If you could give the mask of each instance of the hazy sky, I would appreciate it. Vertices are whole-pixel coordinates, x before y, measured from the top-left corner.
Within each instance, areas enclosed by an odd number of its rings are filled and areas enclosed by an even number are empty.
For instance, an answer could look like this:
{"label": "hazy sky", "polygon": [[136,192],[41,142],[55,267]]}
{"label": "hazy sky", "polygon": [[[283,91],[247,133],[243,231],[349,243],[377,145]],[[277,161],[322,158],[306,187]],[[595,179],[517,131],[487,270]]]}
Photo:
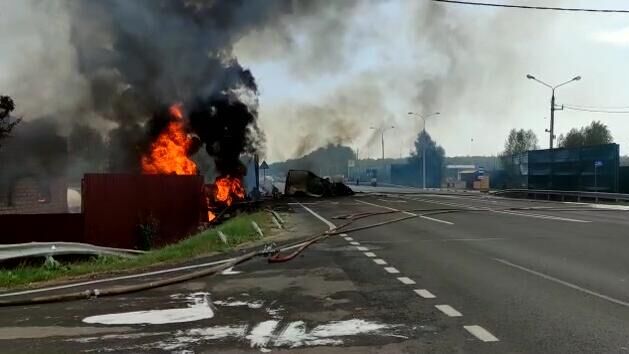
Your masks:
{"label": "hazy sky", "polygon": [[[495,8],[438,3],[427,0],[306,0],[293,2],[286,0],[247,1],[233,3],[232,21],[241,26],[230,32],[218,30],[199,34],[209,40],[225,38],[220,47],[226,58],[236,57],[242,65],[251,69],[260,89],[259,106],[260,124],[266,135],[265,158],[271,162],[299,156],[328,143],[343,143],[359,149],[361,157],[380,157],[380,134],[369,128],[395,127],[385,133],[386,157],[407,156],[421,127],[420,119],[407,116],[409,110],[426,114],[440,111],[441,115],[428,120],[427,130],[450,156],[499,154],[510,128],[534,129],[542,148],[548,148],[548,137],[550,89],[524,77],[529,73],[554,85],[580,74],[583,79],[557,89],[557,103],[599,107],[629,107],[629,14],[585,13]],[[74,18],[67,8],[72,1],[0,0],[0,44],[0,93],[12,95],[24,120],[49,115],[61,123],[66,132],[77,117],[104,133],[116,126],[115,122],[98,116],[91,105],[90,86],[80,68],[75,44],[70,30],[72,21],[91,24],[89,17]],[[599,119],[608,125],[623,154],[629,154],[629,114],[600,114],[565,110],[556,112],[556,136]],[[548,5],[593,8],[629,9],[628,0],[490,0],[509,4]],[[134,8],[134,0],[130,0],[119,8]],[[88,42],[91,32],[83,30]],[[256,16],[261,8],[269,11]],[[216,78],[207,77],[208,85]]]}
{"label": "hazy sky", "polygon": [[[393,0],[379,2],[363,2],[341,14],[327,13],[290,27],[289,37],[277,38],[270,29],[251,33],[236,43],[235,52],[242,64],[251,68],[260,86],[260,111],[262,126],[267,136],[267,159],[273,161],[289,158],[312,149],[326,142],[343,142],[360,149],[360,156],[380,156],[380,141],[369,126],[396,126],[385,134],[385,155],[391,157],[406,156],[421,125],[419,121],[408,116],[407,111],[429,113],[438,109],[441,115],[428,121],[427,129],[434,139],[445,148],[447,155],[496,154],[500,152],[510,128],[534,129],[542,148],[548,148],[549,102],[551,90],[524,77],[528,72],[551,84],[560,83],[580,74],[584,79],[557,89],[557,103],[587,106],[629,107],[629,14],[572,13],[551,11],[506,9],[431,3],[426,0]],[[629,153],[629,114],[599,114],[565,110],[555,112],[556,135],[598,119],[608,125],[623,154]],[[620,0],[528,1],[512,0],[501,3],[599,8],[629,9],[629,2]],[[328,20],[337,15],[341,17],[341,24]]]}

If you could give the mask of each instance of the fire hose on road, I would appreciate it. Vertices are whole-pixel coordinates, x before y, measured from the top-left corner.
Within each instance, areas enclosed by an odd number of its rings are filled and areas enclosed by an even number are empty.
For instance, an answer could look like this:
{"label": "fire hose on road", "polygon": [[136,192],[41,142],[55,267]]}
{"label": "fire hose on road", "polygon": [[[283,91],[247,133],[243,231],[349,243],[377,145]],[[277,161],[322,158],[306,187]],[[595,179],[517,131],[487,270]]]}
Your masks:
{"label": "fire hose on road", "polygon": [[[112,286],[100,289],[97,288],[61,294],[48,295],[26,298],[0,300],[0,307],[29,305],[87,299],[106,296],[112,296],[142,291],[183,282],[202,277],[214,275],[259,256],[268,257],[268,263],[276,263],[289,261],[295,258],[313,244],[338,234],[354,232],[386,225],[428,215],[463,212],[483,212],[524,210],[553,211],[603,211],[607,209],[587,208],[514,208],[491,209],[484,207],[470,208],[446,208],[426,209],[390,210],[337,216],[336,219],[350,219],[346,223],[310,237],[304,240],[285,245],[275,248],[252,251],[201,270],[190,273],[158,280],[123,286]],[[397,218],[360,226],[349,228],[355,221],[374,216],[392,214],[405,213],[409,215]],[[283,256],[282,251],[288,251],[292,249],[296,250]],[[612,210],[616,211],[627,211],[625,210]]]}

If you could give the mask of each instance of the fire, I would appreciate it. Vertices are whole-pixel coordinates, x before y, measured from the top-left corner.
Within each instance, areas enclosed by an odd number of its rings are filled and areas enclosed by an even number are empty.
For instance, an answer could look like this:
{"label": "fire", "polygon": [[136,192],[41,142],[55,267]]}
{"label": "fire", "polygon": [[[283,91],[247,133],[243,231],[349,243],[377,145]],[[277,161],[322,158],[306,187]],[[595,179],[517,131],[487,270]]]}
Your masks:
{"label": "fire", "polygon": [[213,185],[205,188],[206,197],[206,201],[208,209],[208,221],[215,220],[216,216],[210,209],[214,202],[217,202],[226,206],[231,206],[235,200],[244,199],[245,197],[245,191],[240,179],[226,175],[228,176],[218,177]]}
{"label": "fire", "polygon": [[231,177],[229,175],[217,178],[215,182],[216,190],[215,199],[229,206],[233,203],[234,197],[240,199],[244,199],[245,195],[245,192],[240,179]]}
{"label": "fire", "polygon": [[182,175],[197,174],[197,169],[196,165],[187,155],[189,148],[192,143],[192,139],[186,133],[183,120],[183,107],[179,104],[174,104],[168,109],[172,119],[166,128],[151,145],[150,152],[141,158],[142,172],[146,174],[173,174]]}

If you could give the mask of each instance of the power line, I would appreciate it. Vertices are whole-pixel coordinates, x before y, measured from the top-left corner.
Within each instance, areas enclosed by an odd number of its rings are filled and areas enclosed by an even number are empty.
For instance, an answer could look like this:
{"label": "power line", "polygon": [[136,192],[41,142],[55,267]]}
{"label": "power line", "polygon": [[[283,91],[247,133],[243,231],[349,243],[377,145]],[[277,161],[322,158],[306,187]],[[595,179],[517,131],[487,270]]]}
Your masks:
{"label": "power line", "polygon": [[629,106],[599,106],[581,105],[569,104],[565,104],[565,106],[569,106],[575,108],[586,109],[603,110],[607,111],[608,110],[629,110]]}
{"label": "power line", "polygon": [[503,4],[495,3],[475,2],[469,1],[447,0],[433,0],[431,1],[445,3],[467,5],[472,5],[493,7],[512,8],[522,9],[543,10],[565,11],[578,12],[610,13],[629,13],[629,10],[607,9],[599,9],[577,8],[553,7],[536,6],[518,5]]}
{"label": "power line", "polygon": [[620,111],[619,109],[618,111],[604,110],[595,109],[581,108],[573,107],[564,105],[563,108],[566,109],[575,111],[579,111],[595,113],[624,114],[629,114],[629,110]]}

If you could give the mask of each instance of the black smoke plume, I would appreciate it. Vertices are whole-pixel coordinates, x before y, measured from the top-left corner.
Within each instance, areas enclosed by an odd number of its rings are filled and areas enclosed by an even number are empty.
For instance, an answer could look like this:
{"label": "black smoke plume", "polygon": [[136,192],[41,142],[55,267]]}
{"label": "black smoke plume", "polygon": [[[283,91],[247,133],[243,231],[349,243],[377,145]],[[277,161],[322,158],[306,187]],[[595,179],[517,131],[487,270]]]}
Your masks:
{"label": "black smoke plume", "polygon": [[[257,151],[262,145],[262,135],[257,125],[257,88],[252,74],[241,66],[230,53],[230,44],[248,28],[265,19],[264,14],[244,13],[247,2],[235,1],[117,0],[69,2],[74,17],[72,41],[77,50],[81,72],[90,82],[93,107],[101,116],[118,124],[109,134],[110,154],[109,164],[111,170],[137,172],[139,164],[139,156],[147,150],[151,143],[168,122],[167,107],[174,103],[182,103],[190,119],[189,126],[193,134],[199,137],[207,152],[214,158],[219,174],[234,173],[239,169],[240,153]],[[257,2],[251,4],[253,8],[264,6]]]}

